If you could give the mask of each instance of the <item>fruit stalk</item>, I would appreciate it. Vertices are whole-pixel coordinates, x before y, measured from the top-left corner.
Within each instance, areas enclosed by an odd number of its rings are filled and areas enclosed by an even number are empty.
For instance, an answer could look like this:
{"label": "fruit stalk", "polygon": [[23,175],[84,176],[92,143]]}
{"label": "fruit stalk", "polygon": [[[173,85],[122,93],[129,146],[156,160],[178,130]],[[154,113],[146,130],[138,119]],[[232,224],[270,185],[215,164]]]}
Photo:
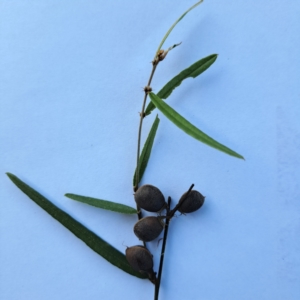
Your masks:
{"label": "fruit stalk", "polygon": [[[170,220],[171,219],[167,218],[165,224],[164,234],[163,238],[163,242],[161,252],[159,267],[157,279],[155,286],[154,300],[158,300],[160,284],[161,280],[163,264],[165,251],[166,244],[169,226],[169,222]],[[167,216],[170,212],[171,197],[168,197],[168,205],[166,209],[167,211]]]}

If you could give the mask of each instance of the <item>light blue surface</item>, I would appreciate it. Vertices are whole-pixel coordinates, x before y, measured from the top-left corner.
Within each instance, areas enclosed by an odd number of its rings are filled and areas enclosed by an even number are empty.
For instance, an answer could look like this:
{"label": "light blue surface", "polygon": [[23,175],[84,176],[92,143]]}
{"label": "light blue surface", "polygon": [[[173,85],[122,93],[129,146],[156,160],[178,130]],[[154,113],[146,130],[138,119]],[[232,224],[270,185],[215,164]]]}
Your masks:
{"label": "light blue surface", "polygon": [[[141,281],[118,270],[89,249],[18,190],[5,176],[4,172],[12,172],[31,185],[121,251],[138,242],[132,231],[136,218],[99,210],[63,197],[68,192],[134,205],[131,186],[136,157],[136,138],[144,86],[148,79],[155,50],[167,29],[194,1],[68,1],[0,1],[0,89],[1,99],[0,122],[0,240],[0,300],[153,299],[153,286],[147,281]],[[167,101],[170,105],[206,133],[244,156],[246,161],[235,159],[202,144],[181,132],[162,115],[150,162],[143,181],[157,186],[175,201],[187,190],[191,183],[206,196],[206,203],[199,212],[172,220],[167,245],[160,299],[247,300],[300,300],[300,170],[300,79],[300,1],[206,1],[182,20],[167,40],[165,48],[182,41],[182,45],[171,51],[156,73],[152,86],[156,92],[172,77],[198,59],[213,53],[219,53],[216,63],[197,79],[185,81]],[[144,123],[144,141],[155,116],[154,112]],[[155,257],[155,267],[157,271],[159,248],[155,242],[149,246]]]}

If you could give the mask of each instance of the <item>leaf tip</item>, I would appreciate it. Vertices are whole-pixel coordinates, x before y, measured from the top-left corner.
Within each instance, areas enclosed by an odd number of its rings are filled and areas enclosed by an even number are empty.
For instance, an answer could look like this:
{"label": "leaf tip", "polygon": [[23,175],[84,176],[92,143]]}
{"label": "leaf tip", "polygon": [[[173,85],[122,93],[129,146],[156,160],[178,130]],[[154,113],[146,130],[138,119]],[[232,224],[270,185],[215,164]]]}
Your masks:
{"label": "leaf tip", "polygon": [[220,54],[213,54],[212,57],[214,61],[216,61],[219,55]]}
{"label": "leaf tip", "polygon": [[15,177],[12,173],[6,172],[5,174],[11,179],[14,177]]}
{"label": "leaf tip", "polygon": [[246,161],[244,157],[241,155],[239,153],[237,157],[236,155],[236,157],[245,161]]}

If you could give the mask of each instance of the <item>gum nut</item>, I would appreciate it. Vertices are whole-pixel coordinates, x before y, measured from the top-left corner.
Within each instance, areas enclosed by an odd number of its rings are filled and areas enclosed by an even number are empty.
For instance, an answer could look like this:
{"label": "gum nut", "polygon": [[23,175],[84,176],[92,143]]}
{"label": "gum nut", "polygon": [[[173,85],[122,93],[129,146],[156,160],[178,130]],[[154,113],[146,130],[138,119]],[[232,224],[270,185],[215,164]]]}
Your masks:
{"label": "gum nut", "polygon": [[159,236],[163,229],[163,225],[159,218],[152,216],[148,216],[150,217],[145,217],[140,220],[135,224],[134,228],[134,232],[137,237],[141,240],[145,242],[148,242],[153,240]]}
{"label": "gum nut", "polygon": [[152,212],[158,212],[163,209],[167,205],[164,197],[160,190],[154,186],[146,184],[146,185],[141,186],[137,191],[134,196],[136,202],[139,207],[147,211]]}
{"label": "gum nut", "polygon": [[[192,190],[188,196],[178,210],[182,213],[190,213],[195,211],[199,209],[203,205],[205,197],[199,192],[195,190]],[[180,202],[185,196],[187,192],[185,193],[184,193],[179,201]]]}
{"label": "gum nut", "polygon": [[128,262],[134,270],[138,271],[143,272],[153,273],[153,260],[152,255],[145,247],[141,246],[133,246],[126,249],[126,258]]}

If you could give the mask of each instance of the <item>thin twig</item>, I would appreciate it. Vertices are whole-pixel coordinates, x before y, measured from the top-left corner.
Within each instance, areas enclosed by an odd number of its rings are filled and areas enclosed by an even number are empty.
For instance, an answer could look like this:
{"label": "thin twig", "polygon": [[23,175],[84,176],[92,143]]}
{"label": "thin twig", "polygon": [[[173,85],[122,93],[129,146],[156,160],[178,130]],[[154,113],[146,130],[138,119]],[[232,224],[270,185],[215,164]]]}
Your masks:
{"label": "thin twig", "polygon": [[[135,181],[134,192],[138,191],[138,187],[140,179],[139,173],[140,163],[140,154],[141,136],[143,120],[145,116],[145,108],[147,97],[149,93],[152,90],[150,85],[151,85],[152,80],[157,67],[160,61],[164,60],[169,51],[173,49],[181,44],[181,42],[176,44],[175,44],[167,49],[166,51],[162,50],[159,51],[152,62],[152,69],[147,85],[144,89],[145,95],[144,93],[144,98],[142,106],[142,109],[140,113],[140,118],[138,134],[137,152],[136,165]],[[139,207],[137,205],[138,215],[139,219],[141,219],[142,218]]]}
{"label": "thin twig", "polygon": [[[143,123],[145,106],[148,94],[148,92],[145,88],[145,93],[143,102],[142,109],[140,113],[140,118],[138,134],[137,156],[136,178],[136,184],[134,187],[134,191],[136,192],[138,188],[139,180],[139,169],[140,151],[141,137],[142,125]],[[155,72],[156,68],[158,64],[158,60],[154,60],[152,64],[153,64],[152,70],[148,81],[147,87],[150,87],[153,76]]]}
{"label": "thin twig", "polygon": [[[158,300],[160,284],[161,280],[162,272],[164,257],[165,250],[168,232],[170,218],[167,218],[165,224],[164,234],[163,238],[163,242],[161,252],[160,262],[159,267],[158,275],[156,283],[155,288],[154,300]],[[170,211],[171,197],[168,198],[167,215],[168,215]]]}

